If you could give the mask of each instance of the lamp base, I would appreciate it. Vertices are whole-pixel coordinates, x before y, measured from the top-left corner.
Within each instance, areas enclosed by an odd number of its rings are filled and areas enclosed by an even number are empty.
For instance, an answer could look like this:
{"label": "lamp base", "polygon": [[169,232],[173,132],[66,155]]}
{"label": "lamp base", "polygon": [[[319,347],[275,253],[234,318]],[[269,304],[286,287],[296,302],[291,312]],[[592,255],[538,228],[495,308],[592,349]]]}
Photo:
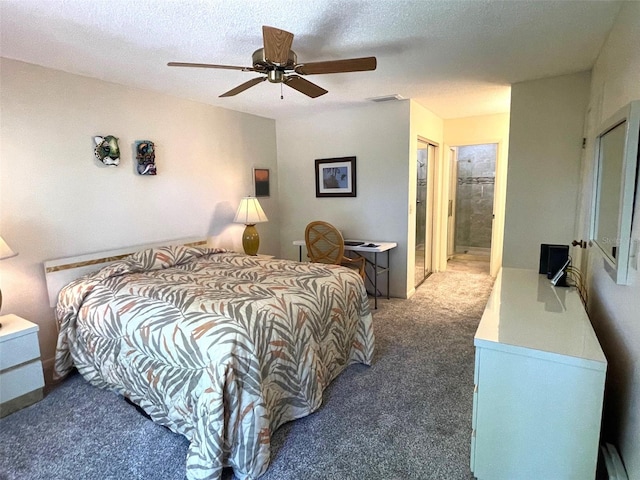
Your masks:
{"label": "lamp base", "polygon": [[259,247],[259,237],[257,229],[255,228],[255,224],[249,224],[251,225],[246,225],[246,227],[243,234],[242,243],[244,251],[247,255],[255,256],[257,254]]}

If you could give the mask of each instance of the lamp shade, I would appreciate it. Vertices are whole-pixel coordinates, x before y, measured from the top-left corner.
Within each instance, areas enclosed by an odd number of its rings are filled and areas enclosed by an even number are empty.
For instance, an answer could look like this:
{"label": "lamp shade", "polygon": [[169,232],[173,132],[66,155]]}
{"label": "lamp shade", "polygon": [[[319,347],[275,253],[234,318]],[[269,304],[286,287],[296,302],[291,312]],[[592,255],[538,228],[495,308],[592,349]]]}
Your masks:
{"label": "lamp shade", "polygon": [[241,223],[247,225],[254,225],[257,223],[267,222],[268,220],[257,198],[253,197],[246,197],[242,198],[233,223]]}
{"label": "lamp shade", "polygon": [[17,255],[18,253],[13,251],[1,236],[0,237],[0,260],[1,260],[12,257]]}

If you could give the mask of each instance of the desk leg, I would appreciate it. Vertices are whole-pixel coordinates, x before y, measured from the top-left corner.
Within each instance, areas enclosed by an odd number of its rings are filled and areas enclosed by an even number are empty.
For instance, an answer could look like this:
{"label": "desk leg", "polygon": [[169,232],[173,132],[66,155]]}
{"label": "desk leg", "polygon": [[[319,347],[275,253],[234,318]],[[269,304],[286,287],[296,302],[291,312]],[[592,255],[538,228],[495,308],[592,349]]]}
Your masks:
{"label": "desk leg", "polygon": [[389,291],[390,287],[390,269],[389,256],[390,250],[387,250],[386,255],[387,253],[387,262],[386,264],[387,268],[386,272],[387,276],[387,297],[388,301],[390,299],[390,295]]}
{"label": "desk leg", "polygon": [[377,287],[378,269],[378,263],[377,259],[378,253],[374,251],[374,309],[377,310],[377,305],[378,291]]}
{"label": "desk leg", "polygon": [[302,262],[302,247],[300,244],[299,249],[299,261]]}
{"label": "desk leg", "polygon": [[[387,285],[386,290],[386,298],[390,300],[390,258],[389,256],[390,250],[386,250],[386,266],[380,266],[378,262],[378,252],[373,252],[373,262],[366,256],[358,252],[355,252],[364,257],[367,265],[372,267],[373,271],[373,279],[369,274],[367,269],[365,284],[367,279],[373,286],[374,307],[377,311],[377,302],[378,296],[382,296],[382,292],[379,292],[378,287],[378,282],[377,280],[379,275],[386,272]],[[370,294],[369,290],[367,290]]]}

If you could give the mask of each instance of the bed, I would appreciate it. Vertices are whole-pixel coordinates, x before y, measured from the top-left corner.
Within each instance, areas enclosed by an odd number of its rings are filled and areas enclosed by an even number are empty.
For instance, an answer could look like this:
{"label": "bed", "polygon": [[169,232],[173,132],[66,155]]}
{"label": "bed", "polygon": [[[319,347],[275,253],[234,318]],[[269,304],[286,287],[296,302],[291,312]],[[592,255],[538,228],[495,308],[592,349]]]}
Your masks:
{"label": "bed", "polygon": [[53,286],[51,296],[57,296],[56,313],[59,331],[54,372],[62,378],[75,368],[93,385],[115,391],[142,408],[153,420],[187,437],[190,443],[186,461],[186,476],[190,479],[220,479],[223,467],[231,467],[238,479],[255,479],[263,474],[270,463],[270,436],[281,424],[307,415],[321,407],[323,389],[351,363],[371,364],[374,340],[368,297],[358,272],[338,266],[254,257],[192,243],[149,248],[130,255],[103,256],[107,265],[67,284],[56,293],[65,264],[77,269],[95,268],[100,262],[94,259],[46,262],[47,279]]}

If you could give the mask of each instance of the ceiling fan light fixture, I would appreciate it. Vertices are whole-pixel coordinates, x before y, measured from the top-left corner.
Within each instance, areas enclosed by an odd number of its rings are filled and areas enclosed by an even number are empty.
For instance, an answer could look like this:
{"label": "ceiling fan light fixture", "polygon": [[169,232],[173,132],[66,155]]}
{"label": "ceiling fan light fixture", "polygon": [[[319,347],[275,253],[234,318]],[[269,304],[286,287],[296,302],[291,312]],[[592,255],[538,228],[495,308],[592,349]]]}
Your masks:
{"label": "ceiling fan light fixture", "polygon": [[268,70],[267,75],[268,81],[272,83],[283,83],[285,80],[284,71],[278,69]]}

